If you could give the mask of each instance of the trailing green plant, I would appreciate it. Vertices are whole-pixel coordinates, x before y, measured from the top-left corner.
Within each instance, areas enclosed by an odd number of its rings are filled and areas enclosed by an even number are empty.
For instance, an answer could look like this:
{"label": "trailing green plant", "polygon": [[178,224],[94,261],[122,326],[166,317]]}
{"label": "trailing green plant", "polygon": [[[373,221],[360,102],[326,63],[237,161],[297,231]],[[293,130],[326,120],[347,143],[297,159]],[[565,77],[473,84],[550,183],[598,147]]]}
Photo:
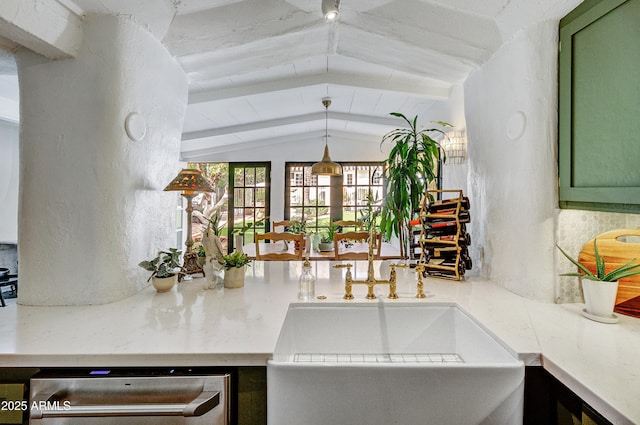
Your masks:
{"label": "trailing green plant", "polygon": [[289,220],[290,224],[288,228],[289,233],[300,234],[298,233],[306,234],[307,230],[306,226],[307,226],[306,220],[303,216],[303,218],[299,220]]}
{"label": "trailing green plant", "polygon": [[563,255],[575,265],[576,265],[581,272],[569,273],[560,274],[563,276],[575,276],[596,281],[611,282],[635,275],[640,274],[640,263],[632,264],[637,259],[633,259],[621,266],[607,273],[605,271],[605,259],[599,255],[597,248],[597,239],[594,239],[594,251],[596,266],[596,272],[595,274],[563,250],[560,246],[556,245]]}
{"label": "trailing green plant", "polygon": [[159,251],[158,256],[150,260],[145,260],[139,263],[138,265],[148,271],[152,272],[146,282],[150,281],[153,277],[164,278],[173,276],[178,273],[178,269],[180,268],[180,257],[183,252],[174,248],[170,248],[166,250]]}
{"label": "trailing green plant", "polygon": [[243,252],[236,251],[230,254],[225,255],[218,261],[224,266],[225,270],[229,270],[233,268],[240,268],[251,263],[252,260]]}
{"label": "trailing green plant", "polygon": [[[446,157],[438,142],[430,134],[446,134],[439,128],[430,128],[419,130],[417,126],[417,115],[412,121],[401,113],[394,112],[390,115],[403,119],[408,125],[408,128],[395,129],[384,135],[381,142],[381,146],[386,143],[392,144],[388,157],[384,162],[386,195],[383,205],[380,224],[381,231],[388,241],[394,234],[400,239],[401,256],[406,257],[408,253],[409,231],[410,227],[409,223],[415,212],[419,209],[421,199],[429,185],[437,176],[437,171],[440,160],[445,161]],[[448,123],[440,121],[433,121],[441,127],[452,127]]]}

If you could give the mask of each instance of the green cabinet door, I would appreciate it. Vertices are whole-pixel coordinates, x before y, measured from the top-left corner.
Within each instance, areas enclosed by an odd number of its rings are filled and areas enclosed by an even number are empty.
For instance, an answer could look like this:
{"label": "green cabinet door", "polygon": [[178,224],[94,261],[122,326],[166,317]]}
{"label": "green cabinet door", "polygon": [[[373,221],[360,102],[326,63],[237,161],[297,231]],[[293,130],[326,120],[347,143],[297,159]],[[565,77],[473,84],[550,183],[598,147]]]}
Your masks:
{"label": "green cabinet door", "polygon": [[640,212],[640,0],[587,0],[562,20],[560,24],[559,93],[559,198],[561,207],[607,211]]}

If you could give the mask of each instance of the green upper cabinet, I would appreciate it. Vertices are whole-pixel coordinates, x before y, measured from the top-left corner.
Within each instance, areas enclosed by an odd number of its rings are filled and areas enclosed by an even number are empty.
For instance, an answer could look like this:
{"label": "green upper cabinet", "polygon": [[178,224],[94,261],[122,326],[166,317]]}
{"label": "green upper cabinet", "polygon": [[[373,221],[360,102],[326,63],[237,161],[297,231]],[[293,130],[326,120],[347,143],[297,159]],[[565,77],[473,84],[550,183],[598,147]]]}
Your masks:
{"label": "green upper cabinet", "polygon": [[607,211],[640,212],[640,0],[586,0],[560,22],[559,97],[559,197],[561,207]]}

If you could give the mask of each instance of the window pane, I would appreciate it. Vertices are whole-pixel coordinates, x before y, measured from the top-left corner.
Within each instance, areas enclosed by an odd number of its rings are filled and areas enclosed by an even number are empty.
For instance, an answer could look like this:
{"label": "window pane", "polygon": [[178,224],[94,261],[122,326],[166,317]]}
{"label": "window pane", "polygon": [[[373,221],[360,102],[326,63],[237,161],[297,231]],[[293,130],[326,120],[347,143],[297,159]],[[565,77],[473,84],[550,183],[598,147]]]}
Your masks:
{"label": "window pane", "polygon": [[244,170],[243,168],[239,168],[234,171],[234,185],[235,187],[244,186]]}
{"label": "window pane", "polygon": [[255,198],[256,206],[264,207],[266,204],[266,190],[263,188],[257,188],[255,192]]}
{"label": "window pane", "polygon": [[290,191],[289,195],[290,205],[293,206],[299,206],[303,205],[303,189],[301,188],[291,188]]}
{"label": "window pane", "polygon": [[257,187],[258,186],[264,187],[266,183],[266,168],[264,167],[260,167],[256,168],[256,179],[255,183]]}
{"label": "window pane", "polygon": [[290,211],[289,219],[292,220],[301,220],[301,219],[303,215],[303,208],[297,207],[295,208],[291,208]]}
{"label": "window pane", "polygon": [[255,168],[250,168],[252,169],[246,169],[245,172],[245,178],[246,180],[244,185],[248,187],[255,186]]}
{"label": "window pane", "polygon": [[254,189],[247,188],[246,190],[245,188],[245,206],[254,206]]}
{"label": "window pane", "polygon": [[244,206],[244,189],[235,189],[234,192],[234,207],[240,207]]}

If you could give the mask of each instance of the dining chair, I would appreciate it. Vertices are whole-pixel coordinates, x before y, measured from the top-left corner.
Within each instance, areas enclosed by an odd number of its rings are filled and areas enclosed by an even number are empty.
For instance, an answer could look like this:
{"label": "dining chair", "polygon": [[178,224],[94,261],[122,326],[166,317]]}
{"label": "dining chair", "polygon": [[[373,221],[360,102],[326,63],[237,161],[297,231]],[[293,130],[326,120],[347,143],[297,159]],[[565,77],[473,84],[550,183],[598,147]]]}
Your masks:
{"label": "dining chair", "polygon": [[[342,241],[354,241],[367,244],[369,239],[369,232],[346,232],[342,233],[336,232],[334,235],[334,250],[335,260],[368,260],[368,245],[365,251],[360,250],[356,251],[350,248],[344,246],[341,250],[340,243]],[[374,259],[380,259],[382,235],[380,234],[376,234],[374,253]]]}
{"label": "dining chair", "polygon": [[362,231],[363,229],[363,225],[364,225],[362,221],[346,220],[340,220],[338,221],[334,221],[333,224],[337,226],[342,230],[346,228],[352,228],[356,229],[353,231]]}
{"label": "dining chair", "polygon": [[284,220],[280,221],[276,221],[272,222],[272,232],[276,232],[276,228],[279,227],[283,227],[283,230],[287,230],[285,229],[291,225],[291,224],[289,220]]}
{"label": "dining chair", "polygon": [[[287,232],[266,232],[268,233],[254,235],[255,243],[255,256],[256,260],[272,260],[279,261],[302,260],[303,249],[304,245],[304,234],[295,234]],[[275,242],[284,241],[284,246],[275,248],[276,244],[270,244],[273,246],[267,252],[261,253],[260,248],[261,244],[264,250],[266,250],[265,241]]]}

